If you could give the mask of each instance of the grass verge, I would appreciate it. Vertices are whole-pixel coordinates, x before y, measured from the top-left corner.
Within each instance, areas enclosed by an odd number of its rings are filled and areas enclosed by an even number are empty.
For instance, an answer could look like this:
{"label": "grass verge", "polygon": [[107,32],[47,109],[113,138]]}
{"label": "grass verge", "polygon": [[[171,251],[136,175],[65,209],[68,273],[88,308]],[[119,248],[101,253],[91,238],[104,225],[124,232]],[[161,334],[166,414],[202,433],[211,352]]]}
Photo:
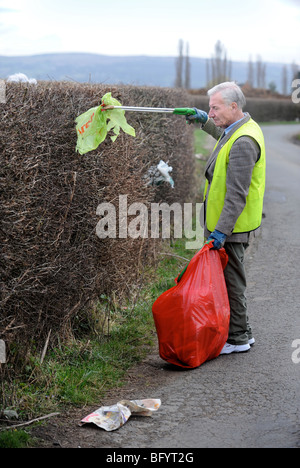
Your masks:
{"label": "grass verge", "polygon": [[[25,421],[54,412],[61,411],[67,407],[77,407],[96,404],[110,389],[122,386],[127,370],[142,360],[153,347],[157,338],[152,313],[152,305],[158,296],[176,284],[173,281],[195,252],[185,249],[185,239],[178,239],[171,245],[165,243],[157,269],[147,272],[145,283],[134,295],[130,302],[120,305],[110,298],[102,297],[93,315],[93,327],[79,338],[74,338],[70,342],[48,352],[42,364],[39,356],[32,355],[23,375],[11,382],[2,382],[2,399],[9,395],[9,409],[17,411],[20,419]],[[18,448],[30,443],[30,429],[20,431],[6,430],[0,433],[0,448]],[[107,317],[105,331],[103,332],[103,315]],[[97,327],[101,321],[101,334],[97,332]]]}
{"label": "grass verge", "polygon": [[20,430],[19,431],[15,430],[13,431],[7,431],[0,433],[0,448],[25,448],[31,445],[32,444],[32,440],[30,436],[26,431]]}

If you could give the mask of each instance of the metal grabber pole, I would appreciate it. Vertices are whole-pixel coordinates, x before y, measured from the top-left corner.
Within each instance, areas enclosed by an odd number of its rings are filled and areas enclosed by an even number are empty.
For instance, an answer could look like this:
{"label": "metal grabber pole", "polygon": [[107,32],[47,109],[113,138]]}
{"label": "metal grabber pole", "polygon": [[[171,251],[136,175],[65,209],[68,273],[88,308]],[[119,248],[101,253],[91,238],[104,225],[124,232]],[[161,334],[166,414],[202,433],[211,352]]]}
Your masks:
{"label": "metal grabber pole", "polygon": [[192,108],[161,108],[143,107],[121,106],[112,106],[110,105],[106,106],[102,104],[102,108],[101,111],[112,110],[120,110],[129,111],[151,113],[165,113],[177,115],[182,115],[187,116],[196,114],[196,111]]}

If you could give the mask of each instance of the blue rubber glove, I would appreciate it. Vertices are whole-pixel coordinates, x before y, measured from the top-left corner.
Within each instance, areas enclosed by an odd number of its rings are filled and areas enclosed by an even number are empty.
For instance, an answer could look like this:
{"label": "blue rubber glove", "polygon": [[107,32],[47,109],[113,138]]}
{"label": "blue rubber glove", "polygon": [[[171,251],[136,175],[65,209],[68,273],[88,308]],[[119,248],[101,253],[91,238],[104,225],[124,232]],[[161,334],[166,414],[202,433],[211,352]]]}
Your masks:
{"label": "blue rubber glove", "polygon": [[214,250],[218,250],[224,246],[227,237],[228,236],[217,230],[216,230],[211,233],[212,234],[208,237],[208,241],[214,240],[213,247]]}
{"label": "blue rubber glove", "polygon": [[196,114],[187,116],[187,123],[191,124],[192,123],[199,123],[204,124],[207,122],[208,118],[208,114],[204,111],[200,110],[196,108],[192,108],[195,110]]}

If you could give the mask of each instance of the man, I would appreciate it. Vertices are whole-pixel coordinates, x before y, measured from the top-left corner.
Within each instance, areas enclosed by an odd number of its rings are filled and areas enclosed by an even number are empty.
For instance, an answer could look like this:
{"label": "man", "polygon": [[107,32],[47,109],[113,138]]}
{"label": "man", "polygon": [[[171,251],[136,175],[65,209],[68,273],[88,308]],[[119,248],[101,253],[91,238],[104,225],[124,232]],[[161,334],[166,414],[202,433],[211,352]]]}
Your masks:
{"label": "man", "polygon": [[233,82],[226,82],[216,86],[209,91],[209,114],[195,108],[196,115],[188,117],[189,122],[196,122],[202,124],[202,129],[214,137],[218,141],[212,153],[207,162],[205,170],[206,181],[204,206],[205,210],[205,237],[213,241],[213,249],[224,247],[228,255],[228,263],[224,271],[230,306],[230,322],[228,340],[220,354],[229,354],[235,352],[247,352],[255,341],[252,335],[252,331],[248,319],[246,298],[245,294],[246,286],[246,278],[244,264],[244,253],[249,244],[250,232],[257,230],[261,224],[265,183],[265,150],[264,139],[261,129],[251,118],[249,114],[243,112],[246,101],[242,90]]}

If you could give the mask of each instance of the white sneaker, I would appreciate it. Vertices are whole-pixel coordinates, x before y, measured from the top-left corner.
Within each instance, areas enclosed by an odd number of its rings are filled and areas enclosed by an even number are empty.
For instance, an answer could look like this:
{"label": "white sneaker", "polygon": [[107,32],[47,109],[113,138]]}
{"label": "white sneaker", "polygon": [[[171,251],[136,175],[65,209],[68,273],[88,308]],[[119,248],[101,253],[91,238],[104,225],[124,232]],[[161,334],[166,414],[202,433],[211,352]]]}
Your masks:
{"label": "white sneaker", "polygon": [[220,354],[221,355],[235,353],[241,353],[246,352],[250,350],[250,344],[240,345],[234,345],[227,343],[226,343],[223,348]]}
{"label": "white sneaker", "polygon": [[254,345],[255,341],[254,337],[253,339],[252,337],[248,342],[248,343],[250,346]]}

